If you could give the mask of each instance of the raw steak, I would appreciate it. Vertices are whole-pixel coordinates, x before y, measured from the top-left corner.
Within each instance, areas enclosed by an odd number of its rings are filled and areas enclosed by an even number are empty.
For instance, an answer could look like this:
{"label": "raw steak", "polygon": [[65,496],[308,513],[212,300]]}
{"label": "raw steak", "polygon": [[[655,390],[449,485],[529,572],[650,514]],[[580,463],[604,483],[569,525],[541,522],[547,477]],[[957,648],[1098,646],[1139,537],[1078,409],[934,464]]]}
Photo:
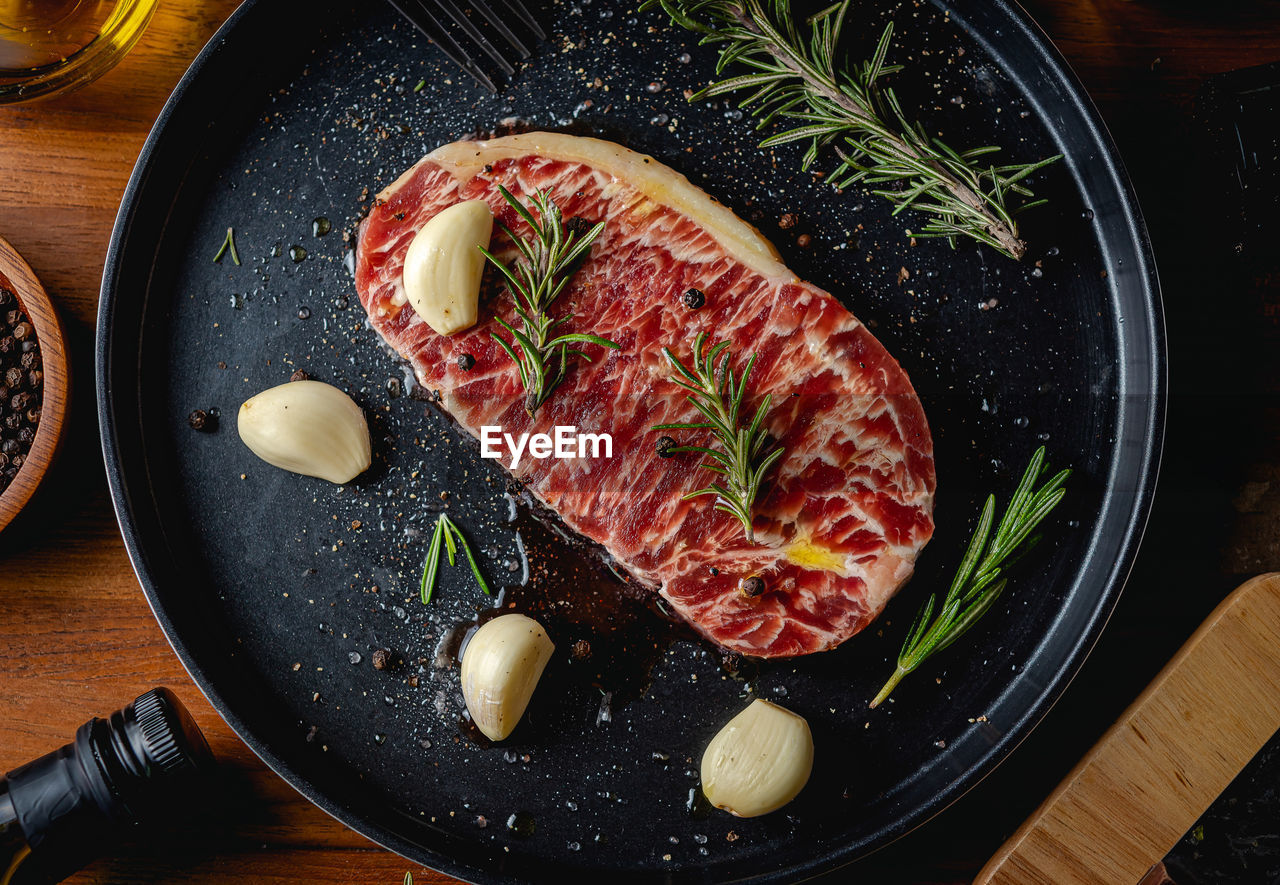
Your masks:
{"label": "raw steak", "polygon": [[[431,153],[381,194],[360,232],[356,285],[375,329],[411,363],[421,384],[440,393],[442,406],[476,437],[484,425],[499,425],[514,437],[563,425],[613,437],[613,457],[569,460],[523,458],[513,473],[572,529],[604,546],[630,574],[662,595],[705,636],[731,651],[762,657],[796,656],[832,648],[865,627],[911,574],[916,557],[931,535],[935,479],[931,439],[923,409],[904,371],[862,324],[828,294],[795,278],[761,234],[673,171],[652,159],[607,142],[543,132],[446,145]],[[607,224],[552,313],[574,315],[565,330],[595,332],[622,345],[618,352],[587,345],[594,362],[578,360],[533,421],[527,415],[516,368],[491,337],[494,312],[515,323],[509,294],[488,295],[477,326],[448,338],[438,336],[406,305],[401,283],[403,259],[414,234],[441,209],[463,200],[484,199],[506,225],[521,233],[520,221],[496,190],[501,183],[518,197],[547,189],[568,216]],[[736,519],[713,508],[713,498],[681,499],[710,480],[697,455],[657,456],[655,424],[697,420],[697,414],[671,380],[661,349],[667,345],[688,364],[694,335],[731,343],[737,365],[758,353],[744,410],[749,415],[766,392],[774,397],[766,426],[786,453],[764,482],[753,525],[758,544],[748,543]],[[766,591],[750,599],[738,588],[749,575],[764,578]],[[705,292],[705,307],[690,310],[681,298],[693,286]],[[700,442],[701,431],[674,434],[684,443]],[[458,365],[463,353],[476,359],[469,372]]]}

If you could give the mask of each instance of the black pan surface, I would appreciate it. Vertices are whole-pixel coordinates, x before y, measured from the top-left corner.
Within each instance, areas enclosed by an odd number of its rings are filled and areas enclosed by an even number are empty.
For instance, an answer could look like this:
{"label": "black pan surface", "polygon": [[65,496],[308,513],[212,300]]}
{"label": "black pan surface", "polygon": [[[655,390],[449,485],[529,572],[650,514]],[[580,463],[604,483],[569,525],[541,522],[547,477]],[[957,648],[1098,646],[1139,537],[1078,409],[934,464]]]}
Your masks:
{"label": "black pan surface", "polygon": [[[1110,139],[1074,77],[1024,12],[1007,2],[859,3],[851,49],[866,52],[889,16],[897,23],[900,96],[958,148],[997,141],[1018,161],[1064,154],[1035,184],[1051,203],[1024,218],[1032,254],[1021,264],[967,244],[908,240],[881,200],[856,190],[839,195],[799,168],[799,151],[759,152],[751,123],[724,102],[689,106],[682,94],[710,77],[713,52],[621,0],[578,0],[545,10],[556,34],[496,97],[477,91],[383,5],[248,0],[200,55],[167,104],[140,158],[117,221],[104,277],[98,334],[98,387],[104,451],[123,535],[152,609],[185,665],[225,719],[270,766],[330,814],[405,856],[475,882],[572,881],[586,873],[678,882],[791,881],[859,858],[943,809],[1007,755],[1059,695],[1102,629],[1133,559],[1153,491],[1163,423],[1163,334],[1157,284],[1145,228]],[[523,725],[506,745],[482,748],[460,731],[457,671],[439,651],[448,631],[490,605],[464,569],[446,570],[431,608],[415,599],[428,525],[442,506],[464,522],[493,585],[511,585],[570,553],[505,495],[504,477],[429,404],[409,394],[407,372],[367,327],[348,272],[350,233],[371,196],[434,146],[504,122],[610,137],[670,164],[759,226],[797,272],[839,296],[906,366],[925,404],[938,450],[938,530],[911,583],[872,628],[832,653],[727,674],[714,650],[688,637],[661,644],[648,679],[540,692]],[[999,604],[967,639],[903,684],[885,709],[867,711],[917,605],[949,580],[987,491],[1006,498],[1031,452],[1043,442],[1053,463],[1075,468],[1069,495]],[[237,404],[299,368],[350,391],[374,419],[376,460],[371,474],[344,488],[268,468],[242,447],[233,428]],[[780,813],[748,821],[704,812],[696,803],[697,761],[707,740],[750,696],[777,699],[809,718],[818,744],[815,775],[803,795]],[[196,407],[222,412],[217,433],[195,433],[186,420]],[[211,259],[232,226],[243,265]],[[375,671],[371,651],[389,646],[405,664]],[[334,229],[313,235],[322,216]]]}

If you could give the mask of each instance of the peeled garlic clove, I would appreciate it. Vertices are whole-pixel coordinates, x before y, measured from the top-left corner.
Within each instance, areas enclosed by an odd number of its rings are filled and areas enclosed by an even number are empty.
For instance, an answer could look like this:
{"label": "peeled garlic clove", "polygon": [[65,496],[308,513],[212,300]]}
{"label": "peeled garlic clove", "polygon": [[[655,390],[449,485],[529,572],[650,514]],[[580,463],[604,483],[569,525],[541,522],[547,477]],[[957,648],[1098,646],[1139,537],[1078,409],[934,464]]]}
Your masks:
{"label": "peeled garlic clove", "polygon": [[237,418],[237,429],[242,440],[254,454],[270,464],[293,472],[325,479],[339,484],[351,481],[371,465],[371,444],[367,422],[361,409],[348,395],[330,385],[310,379],[286,383],[261,392],[241,405]]}
{"label": "peeled garlic clove", "polygon": [[753,817],[774,811],[791,801],[807,783],[812,769],[814,747],[809,726],[803,717],[770,702],[757,699],[731,720],[712,740],[704,752],[701,764],[702,788],[708,800],[714,805],[740,817]]}
{"label": "peeled garlic clove", "polygon": [[483,200],[472,200],[453,205],[435,215],[416,235],[406,254],[403,272],[403,285],[408,302],[419,316],[440,335],[447,336],[470,327],[477,322],[479,293],[485,258],[479,247],[489,247],[493,225],[492,212]]}
{"label": "peeled garlic clove", "polygon": [[475,632],[464,650],[461,665],[462,691],[472,720],[486,737],[494,741],[503,740],[513,731],[523,714],[541,675],[554,650],[554,645],[539,622],[523,615],[511,613],[503,615],[487,622]]}

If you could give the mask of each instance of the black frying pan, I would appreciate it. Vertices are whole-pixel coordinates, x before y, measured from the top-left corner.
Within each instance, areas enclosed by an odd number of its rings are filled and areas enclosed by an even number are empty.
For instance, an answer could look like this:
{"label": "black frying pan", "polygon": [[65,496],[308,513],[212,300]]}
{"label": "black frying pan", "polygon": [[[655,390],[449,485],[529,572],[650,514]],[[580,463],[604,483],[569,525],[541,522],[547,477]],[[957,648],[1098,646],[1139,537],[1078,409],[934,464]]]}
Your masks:
{"label": "black frying pan", "polygon": [[[392,850],[472,881],[559,880],[583,872],[677,881],[793,880],[854,860],[932,816],[992,769],[1047,711],[1098,636],[1128,572],[1151,499],[1162,431],[1164,382],[1162,319],[1148,239],[1113,146],[1078,83],[1024,12],[1008,2],[967,2],[915,9],[861,3],[851,33],[873,39],[891,12],[899,24],[894,59],[911,59],[898,93],[958,147],[998,141],[1018,160],[1065,154],[1035,185],[1051,202],[1024,219],[1032,255],[1021,265],[967,244],[908,243],[883,202],[856,191],[837,196],[799,168],[797,151],[762,157],[749,124],[724,103],[689,107],[680,92],[706,82],[713,56],[661,20],[613,0],[557,5],[548,13],[557,34],[497,97],[480,93],[382,6],[248,0],[203,51],[166,106],[141,155],[117,221],[104,277],[98,332],[98,386],[104,453],[125,541],[153,610],[178,654],[223,717],[270,766],[321,807]],[[492,584],[519,584],[528,560],[554,567],[537,591],[562,592],[566,564],[591,571],[591,560],[519,509],[511,525],[502,476],[429,404],[405,394],[405,371],[366,328],[344,260],[363,203],[430,148],[509,118],[616,139],[673,165],[772,236],[795,271],[840,296],[904,364],[923,398],[938,448],[938,531],[910,584],[874,627],[833,653],[727,674],[713,648],[660,626],[652,670],[603,693],[571,679],[540,693],[520,730],[502,747],[481,747],[459,730],[456,669],[436,667],[450,630],[487,606],[464,568],[446,572],[430,609],[416,602],[416,580],[442,490],[470,533]],[[950,578],[985,493],[1007,496],[1031,451],[1043,441],[1055,464],[1075,467],[1070,494],[1002,601],[967,639],[902,685],[886,709],[867,711],[917,605]],[[244,450],[233,430],[237,404],[300,368],[351,391],[375,420],[376,469],[344,490],[266,467]],[[818,762],[810,787],[783,812],[745,822],[698,808],[696,767],[703,745],[753,695],[779,699],[808,718],[817,736]],[[215,406],[223,415],[217,434],[193,432],[186,414]],[[244,266],[210,260],[232,225]],[[369,653],[388,646],[405,660],[398,670],[374,671]],[[334,232],[313,237],[315,218],[329,218]]]}

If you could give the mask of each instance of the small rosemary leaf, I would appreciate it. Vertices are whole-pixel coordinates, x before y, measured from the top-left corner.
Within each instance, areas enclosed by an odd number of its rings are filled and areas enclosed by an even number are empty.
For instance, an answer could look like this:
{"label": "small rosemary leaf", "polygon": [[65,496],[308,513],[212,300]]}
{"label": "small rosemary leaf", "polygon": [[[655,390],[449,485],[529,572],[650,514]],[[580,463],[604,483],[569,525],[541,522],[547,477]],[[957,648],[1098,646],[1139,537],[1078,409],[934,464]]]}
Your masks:
{"label": "small rosemary leaf", "polygon": [[444,528],[442,522],[437,521],[429,548],[420,589],[420,596],[423,604],[429,604],[433,595],[439,567]]}
{"label": "small rosemary leaf", "polygon": [[562,344],[579,342],[584,343],[590,343],[612,349],[620,349],[620,345],[612,341],[599,336],[585,333],[573,333],[560,336],[550,342],[548,346],[558,346]]}
{"label": "small rosemary leaf", "polygon": [[453,534],[467,559],[474,576],[482,591],[487,595],[492,595],[491,591],[480,570],[469,545],[461,531],[454,521],[444,516],[447,525]]}
{"label": "small rosemary leaf", "polygon": [[1007,580],[1001,580],[991,586],[983,593],[953,621],[945,636],[935,646],[934,651],[940,651],[944,650],[965,634],[994,604],[998,599],[1007,585]]}
{"label": "small rosemary leaf", "polygon": [[456,528],[448,518],[442,513],[440,519],[444,526],[443,534],[446,550],[448,562],[450,566],[456,565],[456,546],[454,538]]}
{"label": "small rosemary leaf", "polygon": [[479,250],[506,278],[513,287],[519,288],[522,285],[520,279],[502,262],[488,249],[483,246],[476,246]]}
{"label": "small rosemary leaf", "polygon": [[994,516],[995,500],[994,495],[989,495],[983,507],[978,524],[948,592],[948,597],[957,594],[961,588],[969,579],[975,569],[984,549]]}
{"label": "small rosemary leaf", "polygon": [[[498,191],[504,199],[531,228],[541,236],[541,227],[526,207],[518,200],[513,196],[511,192],[502,185],[498,185]],[[504,229],[512,239],[517,241],[520,239],[513,235],[504,226]]]}

